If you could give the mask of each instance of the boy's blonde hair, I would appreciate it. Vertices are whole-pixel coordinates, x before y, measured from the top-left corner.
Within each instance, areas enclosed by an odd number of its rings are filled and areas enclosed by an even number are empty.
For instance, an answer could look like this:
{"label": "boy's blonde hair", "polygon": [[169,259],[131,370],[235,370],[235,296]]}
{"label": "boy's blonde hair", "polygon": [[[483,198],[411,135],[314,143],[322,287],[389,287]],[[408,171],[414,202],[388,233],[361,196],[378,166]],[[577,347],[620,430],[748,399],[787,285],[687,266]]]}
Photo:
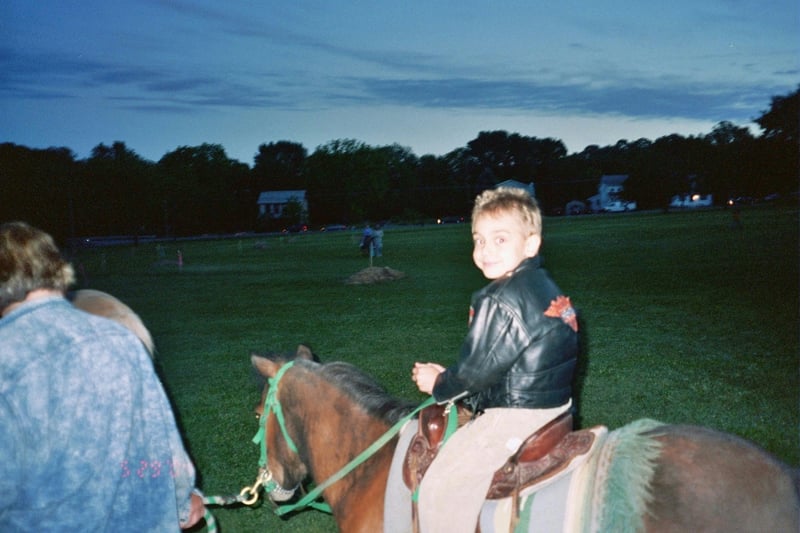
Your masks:
{"label": "boy's blonde hair", "polygon": [[541,212],[535,199],[524,189],[509,187],[498,187],[500,188],[486,190],[476,198],[472,213],[473,230],[475,221],[482,215],[494,215],[502,213],[509,213],[518,216],[529,229],[531,235],[541,236],[542,230],[542,219]]}
{"label": "boy's blonde hair", "polygon": [[0,225],[0,311],[14,303],[23,301],[29,292],[38,289],[50,289],[66,291],[74,281],[74,269],[61,255],[51,235],[24,222],[11,222]]}

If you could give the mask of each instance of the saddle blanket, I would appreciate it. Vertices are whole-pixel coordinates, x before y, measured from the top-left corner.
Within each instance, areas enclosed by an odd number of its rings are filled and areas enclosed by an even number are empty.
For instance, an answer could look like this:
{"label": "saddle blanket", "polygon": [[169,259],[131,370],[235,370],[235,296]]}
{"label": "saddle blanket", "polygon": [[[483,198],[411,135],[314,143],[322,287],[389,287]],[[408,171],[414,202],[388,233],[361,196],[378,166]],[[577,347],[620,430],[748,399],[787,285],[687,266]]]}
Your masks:
{"label": "saddle blanket", "polygon": [[[520,494],[520,519],[516,531],[534,533],[570,533],[583,530],[580,517],[581,491],[585,489],[582,469],[593,452],[602,445],[608,432],[607,428],[601,426],[592,429],[596,436],[591,449],[586,453],[574,459],[567,469],[555,476],[525,489]],[[391,466],[385,495],[384,514],[384,533],[411,533],[413,529],[411,514],[411,494],[403,481],[402,472],[406,451],[417,430],[417,420],[411,420],[401,431]],[[482,532],[508,531],[513,511],[513,503],[510,497],[498,500],[487,500],[482,507],[479,519],[480,528]]]}
{"label": "saddle blanket", "polygon": [[[521,490],[519,500],[519,521],[514,533],[576,533],[583,530],[582,511],[585,469],[589,459],[603,444],[608,433],[607,427],[599,426],[590,429],[596,435],[592,445],[587,452],[574,458],[567,468],[553,477]],[[479,521],[481,532],[508,531],[513,515],[513,502],[511,497],[498,500],[486,500],[481,510]]]}
{"label": "saddle blanket", "polygon": [[413,528],[411,511],[412,507],[411,493],[403,480],[403,465],[407,451],[411,441],[418,431],[418,419],[410,419],[400,431],[397,445],[395,449],[385,492],[384,513],[384,533],[413,533]]}

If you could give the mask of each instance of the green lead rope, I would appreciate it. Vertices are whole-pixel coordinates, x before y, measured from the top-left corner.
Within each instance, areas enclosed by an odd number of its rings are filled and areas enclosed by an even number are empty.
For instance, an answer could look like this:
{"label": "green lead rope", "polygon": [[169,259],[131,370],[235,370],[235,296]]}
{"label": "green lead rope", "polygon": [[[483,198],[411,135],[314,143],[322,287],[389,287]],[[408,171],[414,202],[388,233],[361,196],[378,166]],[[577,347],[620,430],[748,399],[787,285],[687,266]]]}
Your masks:
{"label": "green lead rope", "polygon": [[[328,513],[332,512],[328,504],[316,501],[325,489],[340,480],[373,455],[398,433],[406,423],[423,409],[435,403],[435,399],[431,397],[393,425],[390,429],[336,473],[315,488],[295,504],[279,506],[275,509],[275,513],[280,516],[302,508],[309,507]],[[297,453],[298,449],[288,433],[281,405],[277,399],[277,386],[279,381],[295,362],[291,361],[283,365],[269,382],[270,387],[265,399],[263,420],[265,421],[251,441],[261,446],[259,465],[266,472],[268,457],[267,453],[266,422],[270,412],[274,412],[284,437],[291,450]],[[228,497],[204,497],[204,503],[208,505],[230,505],[243,502],[251,496],[244,496],[244,490],[241,494]],[[451,401],[447,408],[448,422],[442,445],[457,428],[458,414]],[[208,533],[217,533],[217,525],[211,512],[206,508],[205,518]],[[268,493],[274,490],[278,483],[271,479],[263,488]],[[412,496],[415,502],[418,494],[418,488]]]}
{"label": "green lead rope", "polygon": [[[403,426],[423,409],[435,403],[435,399],[430,397],[401,419],[367,448],[333,475],[308,493],[296,503],[277,507],[274,512],[280,516],[307,507],[311,507],[324,512],[331,513],[330,505],[316,501],[325,489],[340,480],[372,456],[390,440],[399,433]],[[265,422],[254,437],[253,442],[261,446],[261,454],[259,462],[259,467],[266,468],[268,457],[267,453],[266,422],[270,412],[274,412],[284,437],[291,450],[297,453],[298,449],[287,431],[281,405],[277,398],[278,383],[285,373],[295,363],[291,361],[282,366],[273,378],[268,379],[270,387],[265,399],[264,410],[264,418]],[[448,422],[442,445],[457,428],[457,409],[452,409],[453,405],[451,402],[448,406]],[[268,493],[278,484],[272,479],[264,488]]]}
{"label": "green lead rope", "polygon": [[[432,396],[401,419],[385,433],[366,449],[336,473],[319,485],[297,502],[293,504],[280,506],[275,509],[276,514],[280,516],[305,507],[311,507],[321,511],[331,513],[330,505],[316,501],[325,489],[345,476],[373,455],[398,433],[406,422],[416,415],[419,411],[435,402]],[[289,362],[281,367],[274,377],[269,380],[270,389],[265,400],[264,421],[271,410],[274,412],[277,418],[285,439],[292,450],[297,452],[297,448],[287,432],[281,406],[276,397],[278,383],[285,372],[292,366],[294,362]],[[254,443],[261,445],[261,455],[259,464],[262,468],[267,466],[267,454],[265,432],[265,424],[260,427],[258,432],[253,439]],[[270,490],[266,486],[264,490]]]}
{"label": "green lead rope", "polygon": [[206,527],[207,533],[218,533],[218,527],[213,515],[207,508],[204,515],[204,519],[206,523]]}
{"label": "green lead rope", "polygon": [[288,369],[294,365],[294,361],[290,361],[282,366],[273,378],[269,378],[268,382],[270,386],[264,405],[263,416],[264,424],[261,424],[257,433],[252,440],[256,444],[261,444],[261,453],[259,463],[259,467],[265,467],[267,463],[267,454],[265,429],[267,420],[270,412],[274,411],[280,427],[289,447],[293,452],[297,453],[298,449],[288,433],[286,429],[285,421],[281,406],[277,399],[277,387],[278,383]]}
{"label": "green lead rope", "polygon": [[410,413],[401,419],[385,433],[372,444],[337,472],[321,484],[317,486],[297,503],[278,507],[275,511],[279,516],[309,506],[330,513],[331,511],[329,504],[314,502],[327,487],[338,481],[372,456],[390,440],[399,433],[405,423],[412,418],[421,410],[436,402],[432,396],[417,407]]}
{"label": "green lead rope", "polygon": [[453,402],[449,402],[446,408],[446,411],[448,415],[448,421],[447,426],[440,448],[441,448],[455,431],[458,427],[458,410]]}

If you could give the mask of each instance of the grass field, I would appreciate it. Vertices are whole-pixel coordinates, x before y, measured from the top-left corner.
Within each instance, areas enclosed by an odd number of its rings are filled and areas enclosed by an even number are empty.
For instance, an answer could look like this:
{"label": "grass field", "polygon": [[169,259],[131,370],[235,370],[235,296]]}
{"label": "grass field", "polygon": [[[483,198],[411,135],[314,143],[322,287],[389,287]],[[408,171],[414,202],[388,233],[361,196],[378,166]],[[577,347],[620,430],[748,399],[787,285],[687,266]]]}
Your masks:
{"label": "grass field", "polygon": [[[348,360],[375,377],[393,394],[422,402],[409,377],[415,359],[452,363],[465,331],[470,294],[486,283],[471,261],[471,245],[468,225],[387,228],[384,239],[384,257],[374,263],[405,272],[405,279],[374,285],[350,286],[343,281],[369,264],[357,251],[358,234],[345,232],[188,242],[83,250],[74,259],[82,274],[81,285],[111,292],[132,306],[149,326],[158,347],[157,363],[207,494],[229,494],[254,481],[259,451],[250,441],[257,428],[251,409],[260,396],[248,363],[250,351],[293,352],[298,343],[307,341],[324,360]],[[644,416],[668,422],[702,424],[749,438],[796,467],[800,462],[799,421],[798,321],[798,210],[755,208],[742,212],[743,229],[732,229],[730,212],[723,210],[682,213],[645,213],[546,219],[542,253],[547,268],[579,310],[584,346],[578,377],[580,425],[604,424],[614,428]],[[254,508],[213,509],[223,533],[259,531],[334,531],[331,518],[314,510],[286,519],[276,518],[267,504]],[[184,255],[182,269],[175,262],[178,250]]]}

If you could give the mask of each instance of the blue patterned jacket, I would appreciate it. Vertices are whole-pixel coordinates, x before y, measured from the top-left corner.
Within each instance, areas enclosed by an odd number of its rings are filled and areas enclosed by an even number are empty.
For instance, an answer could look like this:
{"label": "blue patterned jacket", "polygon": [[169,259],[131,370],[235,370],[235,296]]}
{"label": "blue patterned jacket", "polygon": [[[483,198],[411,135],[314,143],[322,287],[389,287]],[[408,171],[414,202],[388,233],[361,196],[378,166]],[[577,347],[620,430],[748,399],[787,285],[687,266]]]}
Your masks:
{"label": "blue patterned jacket", "polygon": [[25,303],[0,320],[0,526],[0,530],[20,532],[106,531],[157,532],[179,531],[179,522],[187,517],[196,473],[181,441],[173,413],[150,358],[137,337],[115,322],[79,311],[63,298],[51,297]]}

